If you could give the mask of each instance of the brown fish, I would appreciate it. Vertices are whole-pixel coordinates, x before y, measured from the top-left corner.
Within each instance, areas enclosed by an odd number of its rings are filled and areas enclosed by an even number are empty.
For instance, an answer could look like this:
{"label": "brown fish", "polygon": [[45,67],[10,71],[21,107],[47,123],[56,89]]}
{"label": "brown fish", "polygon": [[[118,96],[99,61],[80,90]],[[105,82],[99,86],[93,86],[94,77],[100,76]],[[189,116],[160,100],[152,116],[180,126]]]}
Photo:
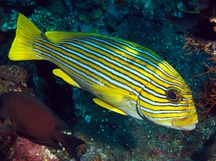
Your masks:
{"label": "brown fish", "polygon": [[80,145],[85,143],[84,141],[71,135],[66,134],[64,131],[69,130],[69,127],[49,109],[46,105],[41,102],[36,98],[30,95],[24,93],[16,92],[9,92],[0,96],[0,118],[3,122],[0,128],[0,132],[6,132],[15,133],[20,136],[24,137],[33,142],[36,143],[57,149],[62,149],[62,145],[77,161],[79,161],[75,148]]}

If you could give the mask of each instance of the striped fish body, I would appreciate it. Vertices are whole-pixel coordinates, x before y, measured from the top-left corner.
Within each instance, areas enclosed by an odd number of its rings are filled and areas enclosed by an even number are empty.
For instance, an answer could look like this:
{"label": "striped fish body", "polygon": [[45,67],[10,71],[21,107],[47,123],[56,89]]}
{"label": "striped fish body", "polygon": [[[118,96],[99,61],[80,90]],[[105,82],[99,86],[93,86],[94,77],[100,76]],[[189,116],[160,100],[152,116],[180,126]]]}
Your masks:
{"label": "striped fish body", "polygon": [[146,118],[160,125],[183,130],[190,130],[194,129],[198,119],[195,107],[193,101],[191,91],[180,75],[176,71],[174,68],[152,51],[142,46],[121,39],[89,33],[60,32],[54,31],[45,33],[46,38],[34,24],[21,14],[19,15],[17,26],[16,36],[9,53],[10,60],[47,60],[56,64],[60,69],[53,69],[53,74],[60,77],[70,84],[79,88],[86,90],[95,96],[94,102],[103,107],[118,113],[131,116],[140,119]]}

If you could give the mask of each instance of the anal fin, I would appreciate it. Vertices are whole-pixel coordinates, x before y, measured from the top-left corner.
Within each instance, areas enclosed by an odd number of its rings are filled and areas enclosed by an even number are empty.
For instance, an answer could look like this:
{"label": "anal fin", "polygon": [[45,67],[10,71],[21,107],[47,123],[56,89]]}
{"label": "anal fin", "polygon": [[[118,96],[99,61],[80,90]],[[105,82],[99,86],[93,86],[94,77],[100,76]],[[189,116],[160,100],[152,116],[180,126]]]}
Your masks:
{"label": "anal fin", "polygon": [[53,72],[53,74],[61,78],[66,82],[73,86],[80,88],[80,86],[66,73],[62,70],[60,69],[54,69]]}
{"label": "anal fin", "polygon": [[107,103],[98,98],[94,98],[93,101],[100,106],[112,111],[123,115],[127,115],[125,112]]}

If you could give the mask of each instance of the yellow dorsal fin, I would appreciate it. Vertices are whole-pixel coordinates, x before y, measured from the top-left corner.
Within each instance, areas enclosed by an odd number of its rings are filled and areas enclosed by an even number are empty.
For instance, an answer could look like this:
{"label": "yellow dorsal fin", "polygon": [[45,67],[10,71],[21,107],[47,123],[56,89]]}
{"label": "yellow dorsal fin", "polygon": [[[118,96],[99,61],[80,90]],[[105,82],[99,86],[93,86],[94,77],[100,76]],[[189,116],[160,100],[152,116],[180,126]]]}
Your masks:
{"label": "yellow dorsal fin", "polygon": [[80,32],[75,32],[59,31],[47,31],[45,34],[50,41],[56,44],[57,44],[61,41],[65,39],[74,38],[88,36],[99,36],[99,34],[90,33]]}
{"label": "yellow dorsal fin", "polygon": [[66,82],[73,86],[80,88],[80,87],[70,76],[60,69],[55,69],[51,72],[53,72],[53,74],[61,78]]}
{"label": "yellow dorsal fin", "polygon": [[34,50],[33,52],[33,42],[35,37],[43,34],[42,33],[27,17],[26,18],[23,14],[19,13],[18,17],[16,33],[16,36],[13,42],[8,56],[10,60],[18,61],[21,60],[41,60],[42,58],[38,52],[37,54]]}
{"label": "yellow dorsal fin", "polygon": [[99,97],[106,102],[108,102],[109,104],[109,102],[113,105],[117,107],[123,107],[127,106],[129,101],[134,100],[136,100],[136,96],[132,95],[129,95],[131,94],[120,89],[115,89],[108,87],[95,84],[92,84],[92,88],[96,94],[101,96]]}
{"label": "yellow dorsal fin", "polygon": [[127,115],[125,112],[107,103],[103,101],[98,98],[94,98],[93,101],[98,105],[112,111],[118,113],[118,114]]}

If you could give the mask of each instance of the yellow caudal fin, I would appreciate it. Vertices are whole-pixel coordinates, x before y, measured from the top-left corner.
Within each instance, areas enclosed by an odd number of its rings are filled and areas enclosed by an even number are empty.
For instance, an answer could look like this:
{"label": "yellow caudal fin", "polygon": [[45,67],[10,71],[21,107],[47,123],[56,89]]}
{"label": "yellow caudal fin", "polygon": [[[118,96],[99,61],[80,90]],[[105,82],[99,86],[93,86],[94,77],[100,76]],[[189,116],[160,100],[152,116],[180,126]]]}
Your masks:
{"label": "yellow caudal fin", "polygon": [[8,56],[10,60],[16,61],[25,60],[41,60],[42,58],[38,52],[33,51],[33,45],[34,37],[41,35],[42,35],[42,32],[26,17],[23,14],[19,13],[18,18],[17,24],[16,35],[11,47],[10,51]]}

